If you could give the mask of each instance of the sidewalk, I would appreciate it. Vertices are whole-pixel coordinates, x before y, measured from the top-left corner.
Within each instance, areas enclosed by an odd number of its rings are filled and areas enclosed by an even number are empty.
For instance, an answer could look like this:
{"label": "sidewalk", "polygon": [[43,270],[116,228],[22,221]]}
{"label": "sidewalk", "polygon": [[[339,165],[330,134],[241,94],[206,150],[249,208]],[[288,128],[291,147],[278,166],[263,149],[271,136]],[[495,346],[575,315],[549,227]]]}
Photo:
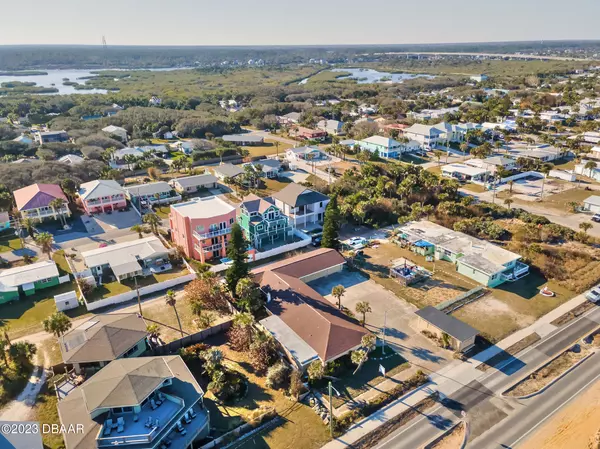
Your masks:
{"label": "sidewalk", "polygon": [[[337,449],[346,448],[393,417],[401,413],[425,398],[432,393],[437,391],[444,396],[449,396],[478,378],[486,374],[475,368],[500,352],[536,331],[542,338],[558,328],[549,324],[557,318],[573,309],[586,301],[584,293],[563,304],[547,314],[541,317],[533,324],[513,334],[465,362],[454,360],[445,367],[430,375],[431,382],[409,393],[383,409],[378,411],[361,421],[353,425],[343,436],[332,441],[322,447],[322,449]],[[356,400],[374,391],[370,390],[357,398]]]}

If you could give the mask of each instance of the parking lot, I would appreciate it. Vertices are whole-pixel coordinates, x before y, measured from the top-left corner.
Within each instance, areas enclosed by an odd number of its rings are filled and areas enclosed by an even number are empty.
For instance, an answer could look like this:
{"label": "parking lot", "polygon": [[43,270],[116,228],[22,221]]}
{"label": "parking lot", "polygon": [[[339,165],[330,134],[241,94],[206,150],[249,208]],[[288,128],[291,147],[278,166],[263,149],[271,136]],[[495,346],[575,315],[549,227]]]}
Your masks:
{"label": "parking lot", "polygon": [[[437,370],[444,361],[450,357],[450,353],[437,347],[426,338],[411,328],[410,323],[414,318],[416,307],[398,298],[390,291],[373,281],[356,272],[346,270],[311,282],[308,284],[336,306],[336,300],[331,294],[332,288],[337,285],[343,285],[346,291],[341,300],[343,306],[347,308],[356,315],[355,307],[358,302],[368,301],[373,311],[366,316],[366,328],[382,339],[385,322],[386,336],[386,341],[401,355],[414,365],[428,369]],[[362,317],[356,316],[357,320]]]}
{"label": "parking lot", "polygon": [[128,210],[116,211],[110,214],[105,213],[99,214],[95,214],[91,217],[84,217],[84,223],[90,234],[94,234],[111,231],[117,229],[128,229],[137,224],[141,224],[141,219],[137,213],[132,209]]}

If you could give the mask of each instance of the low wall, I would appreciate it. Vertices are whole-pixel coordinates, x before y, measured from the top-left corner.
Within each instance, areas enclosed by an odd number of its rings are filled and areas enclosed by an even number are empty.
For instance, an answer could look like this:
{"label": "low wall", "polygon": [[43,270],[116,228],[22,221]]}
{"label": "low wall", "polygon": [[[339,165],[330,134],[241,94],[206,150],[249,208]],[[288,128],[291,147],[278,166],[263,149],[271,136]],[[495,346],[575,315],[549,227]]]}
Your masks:
{"label": "low wall", "polygon": [[301,231],[295,230],[294,235],[302,239],[300,241],[280,246],[267,251],[261,252],[256,252],[254,260],[260,260],[287,252],[295,250],[310,245],[312,241],[311,237]]}
{"label": "low wall", "polygon": [[202,341],[213,335],[227,331],[231,326],[233,322],[233,318],[229,320],[201,331],[173,341],[165,345],[156,348],[150,351],[152,356],[166,355],[178,352],[181,349],[193,345]]}
{"label": "low wall", "polygon": [[508,182],[512,180],[512,181],[525,178],[530,176],[540,178],[540,179],[545,177],[545,175],[539,172],[533,171],[527,171],[529,172],[525,172],[510,176],[505,178],[501,178],[498,183],[499,184],[503,184]]}
{"label": "low wall", "polygon": [[[190,281],[196,278],[196,273],[189,273],[189,274],[155,284],[139,288],[140,296],[143,296],[172,288],[173,287]],[[134,299],[138,296],[136,290],[131,290],[131,291],[92,302],[88,302],[84,297],[84,299],[88,311],[92,311],[101,308],[126,302]]]}

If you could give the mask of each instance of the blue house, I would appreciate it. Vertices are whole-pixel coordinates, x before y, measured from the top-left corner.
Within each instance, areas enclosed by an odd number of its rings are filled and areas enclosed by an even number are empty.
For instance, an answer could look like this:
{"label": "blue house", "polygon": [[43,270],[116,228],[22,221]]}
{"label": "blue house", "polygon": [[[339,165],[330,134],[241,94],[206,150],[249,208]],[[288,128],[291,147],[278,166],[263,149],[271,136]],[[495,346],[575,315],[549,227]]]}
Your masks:
{"label": "blue house", "polygon": [[418,143],[413,141],[406,144],[397,141],[391,138],[380,136],[372,136],[356,142],[360,147],[361,149],[369,151],[373,153],[377,152],[380,157],[396,159],[400,158],[403,153],[415,151],[419,149]]}

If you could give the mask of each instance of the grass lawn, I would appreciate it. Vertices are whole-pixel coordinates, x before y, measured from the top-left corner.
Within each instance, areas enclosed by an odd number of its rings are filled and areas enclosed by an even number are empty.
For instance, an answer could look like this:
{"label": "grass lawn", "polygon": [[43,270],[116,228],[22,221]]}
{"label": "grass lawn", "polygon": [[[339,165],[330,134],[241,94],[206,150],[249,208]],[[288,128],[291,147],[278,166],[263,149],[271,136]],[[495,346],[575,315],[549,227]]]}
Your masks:
{"label": "grass lawn", "polygon": [[[143,305],[143,313],[144,317],[162,324],[160,327],[160,337],[167,343],[177,339],[181,338],[181,335],[175,312],[172,307],[163,302],[158,301],[148,305]],[[185,333],[190,334],[200,331],[193,321],[196,317],[192,313],[191,308],[187,300],[179,297],[176,305],[178,314],[181,321],[182,328]],[[221,315],[213,312],[215,319],[213,326],[229,319],[229,315]],[[152,321],[147,322],[151,325]]]}
{"label": "grass lawn", "polygon": [[[249,146],[244,146],[243,148],[249,151],[249,155],[252,157],[274,155],[278,153],[281,155],[285,153],[286,150],[292,147],[292,145],[288,143],[283,142],[269,139],[265,139],[263,145]],[[277,147],[277,143],[280,145]]]}
{"label": "grass lawn", "polygon": [[585,199],[594,194],[594,192],[583,189],[574,188],[567,190],[555,194],[544,196],[544,201],[537,203],[537,204],[572,213],[572,210],[568,203],[575,202],[582,204]]}
{"label": "grass lawn", "polygon": [[158,206],[154,206],[153,211],[162,219],[167,219],[169,218],[170,210],[170,205],[162,205]]}
{"label": "grass lawn", "polygon": [[61,363],[62,361],[62,355],[60,349],[58,340],[53,336],[49,336],[49,338],[44,340],[43,342],[38,345],[38,351],[43,353],[44,366],[48,368]]}
{"label": "grass lawn", "polygon": [[[37,396],[35,405],[33,411],[33,419],[41,424],[60,424],[60,421],[57,408],[58,400],[54,391],[52,381],[50,378],[42,388],[39,395]],[[45,449],[65,449],[64,441],[61,433],[46,433],[42,435],[43,444]]]}
{"label": "grass lawn", "polygon": [[[477,329],[493,344],[518,330],[532,324],[535,320],[576,296],[575,293],[558,285],[553,281],[549,281],[532,269],[529,275],[513,283],[507,282],[490,290],[491,294],[461,308],[452,315]],[[545,297],[538,292],[545,285],[557,295],[553,297]]]}
{"label": "grass lawn", "polygon": [[206,343],[218,348],[223,351],[226,365],[231,369],[237,370],[246,376],[248,383],[248,391],[245,397],[233,405],[227,406],[220,404],[210,392],[206,393],[204,402],[211,415],[211,426],[216,435],[222,434],[240,425],[243,421],[243,417],[248,415],[258,407],[273,407],[286,420],[284,424],[250,439],[243,447],[269,447],[275,449],[315,449],[320,447],[329,440],[328,430],[316,413],[306,405],[290,401],[282,391],[269,389],[265,386],[266,377],[257,375],[250,364],[249,354],[232,351],[226,343],[224,334],[219,334],[204,341]]}
{"label": "grass lawn", "polygon": [[[340,380],[333,382],[333,386],[339,391],[340,396],[332,396],[333,407],[337,408],[373,388],[386,379],[379,371],[379,365],[383,365],[386,370],[386,377],[391,377],[406,369],[410,366],[408,362],[389,347],[386,347],[386,353],[389,357],[383,360],[373,360],[382,356],[382,348],[378,347],[369,355],[369,359],[360,369],[356,374],[352,374],[356,368],[353,364],[348,371],[342,375],[336,376]],[[323,395],[328,395],[328,388],[327,385],[319,389]]]}
{"label": "grass lawn", "polygon": [[[42,290],[31,296],[22,298],[9,304],[4,304],[0,305],[0,329],[4,326],[9,325],[9,336],[12,338],[18,338],[30,334],[42,331],[42,320],[56,311],[54,296],[63,293],[73,291],[76,287],[71,283],[66,283],[48,289]],[[80,317],[87,314],[87,310],[83,305],[75,309],[64,312],[71,318]]]}
{"label": "grass lawn", "polygon": [[53,253],[52,257],[58,268],[60,276],[64,276],[66,274],[70,274],[71,272],[70,268],[66,260],[64,250],[60,250]]}
{"label": "grass lawn", "polygon": [[[91,302],[128,292],[135,289],[135,281],[132,279],[127,279],[121,282],[116,281],[99,285],[85,298]],[[137,283],[139,287],[143,287],[168,280],[188,274],[188,271],[186,267],[182,265],[181,267],[176,267],[169,271],[152,275],[142,278],[138,278]]]}
{"label": "grass lawn", "polygon": [[487,191],[483,186],[477,184],[467,183],[462,186],[462,187],[467,190],[471,191],[475,193],[483,193]]}
{"label": "grass lawn", "polygon": [[428,171],[437,174],[441,176],[441,165],[434,165],[436,166],[431,166],[425,169]]}
{"label": "grass lawn", "polygon": [[[364,248],[365,257],[360,261],[358,266],[366,276],[394,293],[400,298],[421,308],[431,305],[434,306],[440,303],[453,298],[477,286],[476,282],[457,273],[453,264],[449,262],[436,260],[435,263],[426,261],[425,258],[393,243],[380,244],[377,248]],[[399,282],[389,276],[389,270],[393,260],[404,258],[434,273],[429,280],[417,283],[408,287],[401,286]]]}
{"label": "grass lawn", "polygon": [[0,233],[0,253],[5,252],[11,252],[18,249],[22,249],[21,241],[19,238],[15,238],[14,232],[10,231],[8,232],[4,232]]}

